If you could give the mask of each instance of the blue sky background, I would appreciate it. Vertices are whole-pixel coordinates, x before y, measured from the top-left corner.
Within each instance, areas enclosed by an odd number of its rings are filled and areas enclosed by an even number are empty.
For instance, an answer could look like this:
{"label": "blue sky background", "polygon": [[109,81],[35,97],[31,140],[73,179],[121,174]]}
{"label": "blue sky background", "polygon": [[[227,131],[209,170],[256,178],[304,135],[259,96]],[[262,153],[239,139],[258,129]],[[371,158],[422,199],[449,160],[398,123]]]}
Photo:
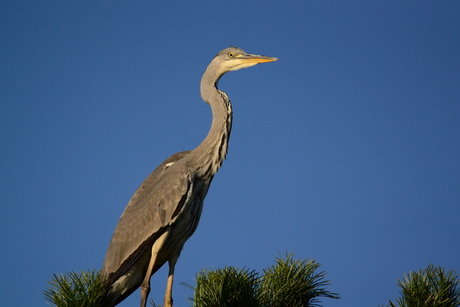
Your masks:
{"label": "blue sky background", "polygon": [[[199,82],[203,71],[217,52],[233,44],[248,52],[279,57],[279,61],[229,73],[221,79],[220,86],[233,101],[234,123],[227,159],[212,184],[197,232],[186,244],[178,264],[174,292],[175,306],[190,306],[186,298],[193,293],[178,282],[194,283],[195,274],[202,269],[231,265],[259,270],[272,265],[278,253],[294,252],[296,258],[312,258],[320,262],[332,284],[327,290],[341,294],[341,300],[323,300],[323,306],[377,306],[399,296],[396,281],[406,272],[426,267],[429,263],[460,271],[460,1],[179,1],[2,1],[0,8],[0,123],[1,221],[0,301],[3,306],[47,306],[42,292],[54,273],[100,268],[114,227],[132,194],[147,175],[170,154],[195,148],[206,135],[211,123],[210,108],[200,99]],[[163,269],[152,278],[152,299],[161,304],[168,272]],[[138,291],[119,306],[138,306]]]}

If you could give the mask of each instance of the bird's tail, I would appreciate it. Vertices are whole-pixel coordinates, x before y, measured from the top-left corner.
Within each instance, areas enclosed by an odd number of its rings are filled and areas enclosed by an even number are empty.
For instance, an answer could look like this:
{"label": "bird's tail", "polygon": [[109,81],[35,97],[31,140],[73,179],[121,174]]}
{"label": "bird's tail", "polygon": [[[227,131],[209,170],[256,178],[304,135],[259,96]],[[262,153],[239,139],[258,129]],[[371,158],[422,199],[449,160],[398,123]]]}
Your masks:
{"label": "bird's tail", "polygon": [[102,300],[101,305],[100,307],[114,307],[117,303],[116,301],[117,299],[113,294],[112,290],[111,292],[112,286],[108,279],[101,273],[100,275],[101,281],[104,285],[103,296]]}

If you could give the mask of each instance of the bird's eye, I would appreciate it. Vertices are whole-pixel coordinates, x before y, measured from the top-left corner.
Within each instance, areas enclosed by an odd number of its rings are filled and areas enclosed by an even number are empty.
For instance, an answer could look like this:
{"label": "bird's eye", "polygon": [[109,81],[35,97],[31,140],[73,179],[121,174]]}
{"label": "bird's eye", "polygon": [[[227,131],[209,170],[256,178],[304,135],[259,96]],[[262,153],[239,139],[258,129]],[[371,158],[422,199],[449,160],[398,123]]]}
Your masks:
{"label": "bird's eye", "polygon": [[234,53],[233,52],[229,52],[228,55],[229,58],[233,58],[234,57]]}

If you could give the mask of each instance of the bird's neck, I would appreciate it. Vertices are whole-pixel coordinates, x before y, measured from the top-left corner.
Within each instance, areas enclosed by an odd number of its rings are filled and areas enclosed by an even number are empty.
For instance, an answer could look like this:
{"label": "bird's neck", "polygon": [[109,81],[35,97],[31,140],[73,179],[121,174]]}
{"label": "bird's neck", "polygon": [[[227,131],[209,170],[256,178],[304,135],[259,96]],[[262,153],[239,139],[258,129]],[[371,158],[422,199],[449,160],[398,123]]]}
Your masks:
{"label": "bird's neck", "polygon": [[217,89],[217,85],[220,75],[211,75],[206,72],[210,71],[209,66],[201,81],[201,93],[203,100],[211,106],[213,119],[212,124],[207,136],[198,147],[194,149],[191,154],[195,157],[190,161],[196,161],[195,167],[199,175],[206,179],[211,180],[213,176],[218,170],[222,164],[226,156],[228,147],[228,143],[231,131],[232,123],[232,107],[226,93]]}

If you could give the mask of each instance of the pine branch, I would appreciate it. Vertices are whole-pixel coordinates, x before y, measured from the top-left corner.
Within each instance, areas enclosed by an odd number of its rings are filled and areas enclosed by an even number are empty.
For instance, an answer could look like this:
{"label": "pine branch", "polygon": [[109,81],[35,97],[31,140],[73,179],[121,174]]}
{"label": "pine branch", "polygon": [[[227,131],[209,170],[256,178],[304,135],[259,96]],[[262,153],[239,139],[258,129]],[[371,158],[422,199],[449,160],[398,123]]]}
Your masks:
{"label": "pine branch", "polygon": [[87,272],[83,271],[79,273],[72,272],[64,274],[53,274],[54,278],[48,282],[50,284],[44,292],[45,297],[49,304],[58,307],[100,307],[104,296],[104,284],[99,276],[99,272],[95,270]]}
{"label": "pine branch", "polygon": [[417,272],[411,272],[403,276],[403,278],[398,280],[398,285],[401,289],[401,297],[397,298],[395,303],[389,301],[389,307],[456,307],[460,306],[460,287],[458,287],[460,283],[460,276],[453,269],[446,272],[440,267],[436,267],[431,263],[426,269],[422,269]]}

